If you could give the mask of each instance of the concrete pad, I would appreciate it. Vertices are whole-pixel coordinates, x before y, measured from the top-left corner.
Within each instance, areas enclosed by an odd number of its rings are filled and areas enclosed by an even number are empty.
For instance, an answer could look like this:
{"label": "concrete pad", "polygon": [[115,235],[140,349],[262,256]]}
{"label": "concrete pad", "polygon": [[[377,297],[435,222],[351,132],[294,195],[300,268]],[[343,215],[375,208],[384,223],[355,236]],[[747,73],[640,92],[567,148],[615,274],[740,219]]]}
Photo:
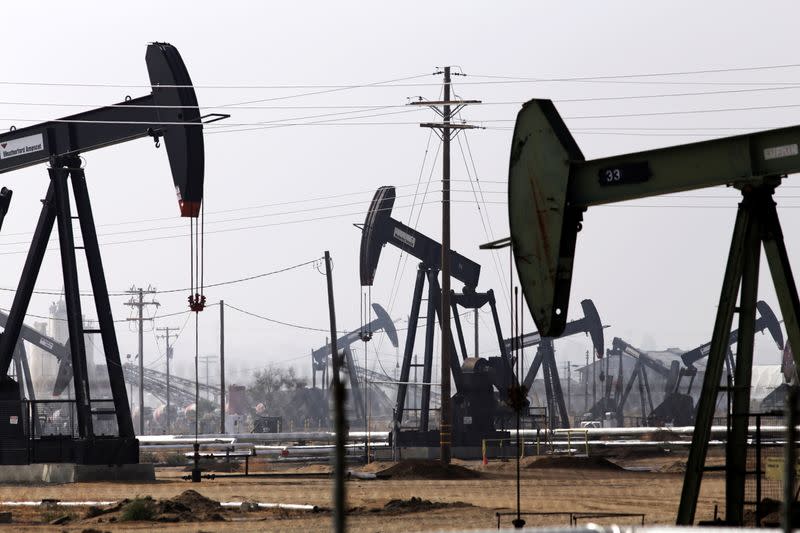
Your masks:
{"label": "concrete pad", "polygon": [[100,481],[139,481],[144,482],[155,481],[155,475],[154,464],[132,464],[116,466],[96,465],[85,465],[70,463],[45,463],[43,464],[17,465],[6,465],[0,468],[0,483],[66,483]]}
{"label": "concrete pad", "polygon": [[[440,447],[404,447],[397,448],[397,455],[401,459],[436,460],[440,458]],[[453,458],[465,460],[476,460],[482,458],[482,451],[481,447],[452,447],[451,452]],[[393,452],[392,448],[376,448],[373,453],[376,460],[392,460],[392,456]],[[491,457],[497,457],[501,455],[493,447]],[[508,450],[508,455],[513,456],[513,450]]]}

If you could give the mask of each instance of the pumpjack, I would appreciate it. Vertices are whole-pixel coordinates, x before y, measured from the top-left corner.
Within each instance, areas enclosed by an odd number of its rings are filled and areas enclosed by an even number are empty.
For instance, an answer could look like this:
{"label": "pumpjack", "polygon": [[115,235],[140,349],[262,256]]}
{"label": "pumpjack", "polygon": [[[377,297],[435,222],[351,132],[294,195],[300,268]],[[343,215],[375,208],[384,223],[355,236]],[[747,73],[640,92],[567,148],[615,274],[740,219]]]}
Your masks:
{"label": "pumpjack", "polygon": [[[791,269],[774,198],[775,190],[789,174],[800,172],[800,126],[790,127],[586,161],[580,149],[551,101],[535,99],[524,104],[517,117],[510,153],[509,180],[509,217],[514,257],[523,292],[537,327],[545,335],[559,335],[566,321],[578,233],[582,227],[583,212],[592,206],[723,185],[737,188],[741,194],[716,317],[676,522],[684,526],[694,522],[707,451],[734,314],[738,314],[739,323],[733,383],[730,389],[730,429],[726,443],[726,485],[725,522],[732,527],[743,525],[747,464],[750,397],[759,271],[762,244],[771,273],[790,345],[800,347],[800,301]],[[792,354],[796,365],[800,362],[800,353]]]}
{"label": "pumpjack", "polygon": [[[525,375],[523,384],[526,391],[530,391],[539,370],[543,372],[547,405],[548,427],[555,428],[570,428],[570,422],[565,401],[555,358],[554,341],[563,338],[580,333],[588,334],[592,341],[595,358],[602,358],[604,351],[604,326],[601,321],[597,310],[592,300],[586,299],[581,302],[584,318],[568,322],[560,336],[556,338],[548,337],[543,337],[537,332],[522,335],[516,339],[516,344],[524,348],[537,345],[537,352]],[[514,345],[515,338],[505,339],[506,350],[510,352]]]}
{"label": "pumpjack", "polygon": [[[637,382],[641,408],[641,419],[643,423],[656,416],[657,409],[663,419],[662,423],[673,423],[677,425],[688,425],[694,420],[694,409],[692,397],[688,394],[682,394],[676,391],[681,371],[680,363],[675,359],[668,368],[661,362],[653,359],[644,351],[639,349],[619,338],[613,338],[612,347],[607,354],[608,362],[615,355],[618,362],[615,392],[613,399],[610,393],[613,386],[614,377],[606,375],[606,392],[604,398],[595,405],[591,411],[592,415],[597,417],[607,412],[615,413],[617,426],[623,426],[625,407],[634,383]],[[648,370],[657,374],[664,382],[664,399],[658,407],[654,407],[653,397]],[[634,368],[623,390],[623,355],[635,359]]]}
{"label": "pumpjack", "polygon": [[[203,121],[189,74],[177,49],[168,43],[151,43],[147,48],[145,58],[152,92],[139,98],[127,98],[119,103],[0,134],[0,174],[48,162],[49,186],[0,343],[0,465],[51,462],[106,465],[139,463],[139,444],[133,428],[105,278],[81,155],[89,151],[142,138],[152,138],[158,148],[163,138],[182,217],[198,217],[202,201],[204,164]],[[23,328],[23,323],[52,230],[57,223],[67,317],[77,433],[56,438],[41,438],[34,434],[28,421],[37,416],[38,402],[20,402],[20,384],[7,375]],[[84,337],[87,333],[101,335],[112,399],[92,398],[89,381]],[[77,248],[85,253],[99,325],[97,329],[84,329],[76,257]],[[98,417],[113,417],[116,426],[110,434],[99,434],[94,430]],[[73,219],[78,219],[83,241],[82,248],[75,245]],[[71,181],[77,216],[72,215],[68,185]]]}
{"label": "pumpjack", "polygon": [[[614,338],[607,362],[617,356],[617,368],[616,387],[611,386],[614,378],[609,375],[605,395],[590,412],[595,416],[608,412],[615,412],[618,425],[623,426],[625,406],[634,383],[638,383],[641,407],[641,419],[644,424],[655,426],[667,425],[685,426],[693,424],[695,420],[695,407],[692,392],[693,384],[698,371],[695,364],[707,356],[710,348],[710,342],[683,353],[680,357],[684,367],[675,359],[668,368],[659,361],[654,360],[645,352],[619,338]],[[755,331],[768,332],[780,350],[784,348],[783,334],[777,317],[766,302],[758,300],[756,307],[760,315],[755,324]],[[653,396],[648,376],[648,370],[656,373],[664,381],[663,400],[654,407]],[[637,362],[623,390],[623,358],[626,354]],[[733,354],[730,348],[726,355],[725,363],[728,375],[733,376],[734,369]],[[729,336],[728,341],[729,346],[734,346],[738,339],[738,330],[734,330]],[[680,391],[683,378],[689,376],[689,381],[685,391]],[[613,397],[610,392],[615,389]]]}
{"label": "pumpjack", "polygon": [[[362,327],[338,338],[336,345],[344,359],[349,377],[356,415],[362,423],[366,423],[366,415],[364,411],[363,395],[359,381],[359,375],[363,375],[363,369],[359,370],[351,348],[354,343],[370,339],[373,332],[384,331],[394,347],[398,347],[398,340],[396,327],[387,312],[378,303],[373,303],[372,307],[376,315],[375,319]],[[312,386],[316,388],[316,379],[318,371],[322,374],[321,378],[322,388],[328,387],[329,358],[331,354],[331,343],[312,351],[311,357],[312,363]]]}
{"label": "pumpjack", "polygon": [[[36,400],[36,392],[34,388],[26,350],[22,341],[26,341],[53,355],[59,363],[68,360],[69,356],[68,348],[63,344],[23,323],[14,356],[15,373],[20,387],[21,398]],[[62,384],[56,379],[52,394],[57,395],[64,390],[68,382]],[[0,327],[5,328],[8,320],[8,314],[0,310]]]}
{"label": "pumpjack", "polygon": [[[372,286],[382,249],[387,244],[391,244],[419,260],[394,412],[394,426],[397,430],[398,445],[439,445],[439,433],[430,429],[430,407],[434,333],[437,319],[441,319],[441,288],[437,277],[441,268],[441,244],[418,231],[392,218],[391,213],[395,198],[395,187],[383,186],[376,191],[363,225],[360,252],[360,278],[362,286]],[[480,439],[496,436],[508,436],[508,432],[496,432],[494,417],[505,409],[495,394],[495,388],[504,402],[511,386],[516,383],[512,362],[502,336],[493,290],[476,292],[481,266],[455,251],[450,250],[451,276],[465,285],[462,293],[451,292],[452,312],[459,343],[451,338],[450,369],[457,391],[453,399],[453,442],[455,446],[480,444]],[[483,359],[476,354],[469,358],[459,316],[459,308],[478,309],[488,305],[490,308],[501,355]],[[426,279],[428,284],[422,386],[418,427],[414,431],[400,431],[407,409],[406,401],[417,328]]]}

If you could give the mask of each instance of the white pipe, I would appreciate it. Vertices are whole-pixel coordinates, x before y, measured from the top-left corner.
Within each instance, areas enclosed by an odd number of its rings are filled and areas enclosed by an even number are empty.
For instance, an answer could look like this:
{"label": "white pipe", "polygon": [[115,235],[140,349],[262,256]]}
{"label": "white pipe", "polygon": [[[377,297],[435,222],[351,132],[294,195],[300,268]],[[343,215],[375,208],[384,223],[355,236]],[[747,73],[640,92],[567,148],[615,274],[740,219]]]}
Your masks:
{"label": "white pipe", "polygon": [[[119,503],[116,501],[27,501],[0,501],[0,505],[5,506],[45,506],[49,505],[66,506],[109,506]],[[313,505],[301,504],[268,503],[254,502],[259,508],[270,509],[276,508],[290,510],[297,510],[318,511],[320,507]],[[244,502],[220,502],[221,507],[241,507]]]}
{"label": "white pipe", "polygon": [[351,470],[347,472],[348,476],[356,479],[367,480],[374,480],[378,478],[376,473],[360,472]]}
{"label": "white pipe", "polygon": [[108,506],[116,504],[118,501],[0,501],[0,506],[48,506],[52,505],[61,506]]}
{"label": "white pipe", "polygon": [[[188,444],[149,444],[145,445],[140,445],[140,450],[145,451],[183,450],[192,448],[192,445]],[[239,449],[252,449],[253,445],[250,443],[238,443],[222,444],[214,443],[212,444],[201,444],[201,449],[205,450],[214,449],[226,449],[230,448]]]}
{"label": "white pipe", "polygon": [[195,439],[192,437],[187,437],[171,435],[161,435],[151,436],[138,436],[137,438],[140,443],[149,444],[184,444],[191,445],[197,442],[201,444],[233,444],[236,440],[234,437],[222,436],[210,438],[201,438]]}
{"label": "white pipe", "polygon": [[[319,441],[333,443],[336,436],[334,432],[321,431],[323,432],[296,432],[274,433],[251,433],[216,435],[212,434],[200,435],[197,440],[192,435],[154,435],[137,437],[141,443],[152,444],[168,444],[185,443],[192,444],[197,441],[201,443],[227,443],[252,441],[263,442]],[[375,432],[354,431],[347,434],[347,441],[362,441],[367,438],[378,441],[389,439],[389,431]]]}
{"label": "white pipe", "polygon": [[[277,509],[296,510],[315,511],[319,511],[319,507],[314,505],[302,504],[269,503],[255,502],[251,503],[258,505],[259,508],[266,509]],[[221,507],[230,507],[237,508],[241,507],[246,502],[238,501],[233,501],[229,502],[220,502]]]}

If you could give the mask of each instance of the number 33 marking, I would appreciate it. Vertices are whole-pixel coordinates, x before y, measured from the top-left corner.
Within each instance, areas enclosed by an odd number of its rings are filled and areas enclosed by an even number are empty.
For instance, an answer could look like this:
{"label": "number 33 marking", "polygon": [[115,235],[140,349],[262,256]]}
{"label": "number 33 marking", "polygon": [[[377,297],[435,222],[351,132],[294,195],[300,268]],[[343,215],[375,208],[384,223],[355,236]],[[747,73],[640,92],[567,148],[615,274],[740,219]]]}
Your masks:
{"label": "number 33 marking", "polygon": [[610,169],[605,171],[606,182],[620,181],[621,177],[620,169]]}

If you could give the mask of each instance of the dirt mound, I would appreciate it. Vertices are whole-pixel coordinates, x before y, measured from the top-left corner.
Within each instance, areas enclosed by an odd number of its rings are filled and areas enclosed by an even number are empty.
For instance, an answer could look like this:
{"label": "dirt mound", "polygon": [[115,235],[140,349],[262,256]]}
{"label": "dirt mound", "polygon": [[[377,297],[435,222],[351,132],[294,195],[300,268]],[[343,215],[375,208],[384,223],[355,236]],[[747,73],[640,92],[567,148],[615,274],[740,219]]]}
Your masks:
{"label": "dirt mound", "polygon": [[676,461],[672,463],[664,465],[658,469],[659,472],[668,473],[685,473],[687,464],[686,461]]}
{"label": "dirt mound", "polygon": [[102,509],[95,507],[90,507],[85,517],[86,521],[97,523],[108,522],[110,523],[129,520],[140,521],[178,522],[217,521],[225,520],[222,515],[224,511],[219,502],[208,498],[193,490],[187,490],[179,495],[169,499],[155,500],[148,496],[142,498],[126,499],[107,509]]}
{"label": "dirt mound", "polygon": [[616,464],[603,457],[589,456],[543,456],[535,459],[524,467],[528,469],[562,469],[577,470],[582,469],[619,471],[624,469]]}
{"label": "dirt mound", "polygon": [[183,492],[179,495],[167,500],[160,500],[158,503],[158,508],[161,513],[189,513],[196,515],[212,513],[216,513],[223,510],[219,502],[206,497],[195,491],[190,489]]}
{"label": "dirt mound", "polygon": [[471,507],[471,504],[463,502],[434,502],[413,496],[408,500],[400,499],[395,499],[391,500],[385,504],[383,510],[388,511],[415,512],[421,512],[436,509],[458,507]]}
{"label": "dirt mound", "polygon": [[361,467],[359,471],[367,473],[377,473],[389,468],[393,466],[395,463],[388,461],[374,461],[370,463]]}
{"label": "dirt mound", "polygon": [[[782,502],[769,498],[763,498],[761,502],[762,504],[762,516],[760,524],[756,523],[756,514],[754,510],[748,510],[744,513],[743,520],[743,525],[746,527],[779,527],[782,522]],[[795,520],[798,518],[797,513],[795,513]]]}
{"label": "dirt mound", "polygon": [[443,464],[438,461],[430,460],[404,460],[378,472],[380,475],[389,477],[393,479],[420,479],[439,480],[462,479],[474,479],[480,477],[479,473],[460,465],[454,464]]}

